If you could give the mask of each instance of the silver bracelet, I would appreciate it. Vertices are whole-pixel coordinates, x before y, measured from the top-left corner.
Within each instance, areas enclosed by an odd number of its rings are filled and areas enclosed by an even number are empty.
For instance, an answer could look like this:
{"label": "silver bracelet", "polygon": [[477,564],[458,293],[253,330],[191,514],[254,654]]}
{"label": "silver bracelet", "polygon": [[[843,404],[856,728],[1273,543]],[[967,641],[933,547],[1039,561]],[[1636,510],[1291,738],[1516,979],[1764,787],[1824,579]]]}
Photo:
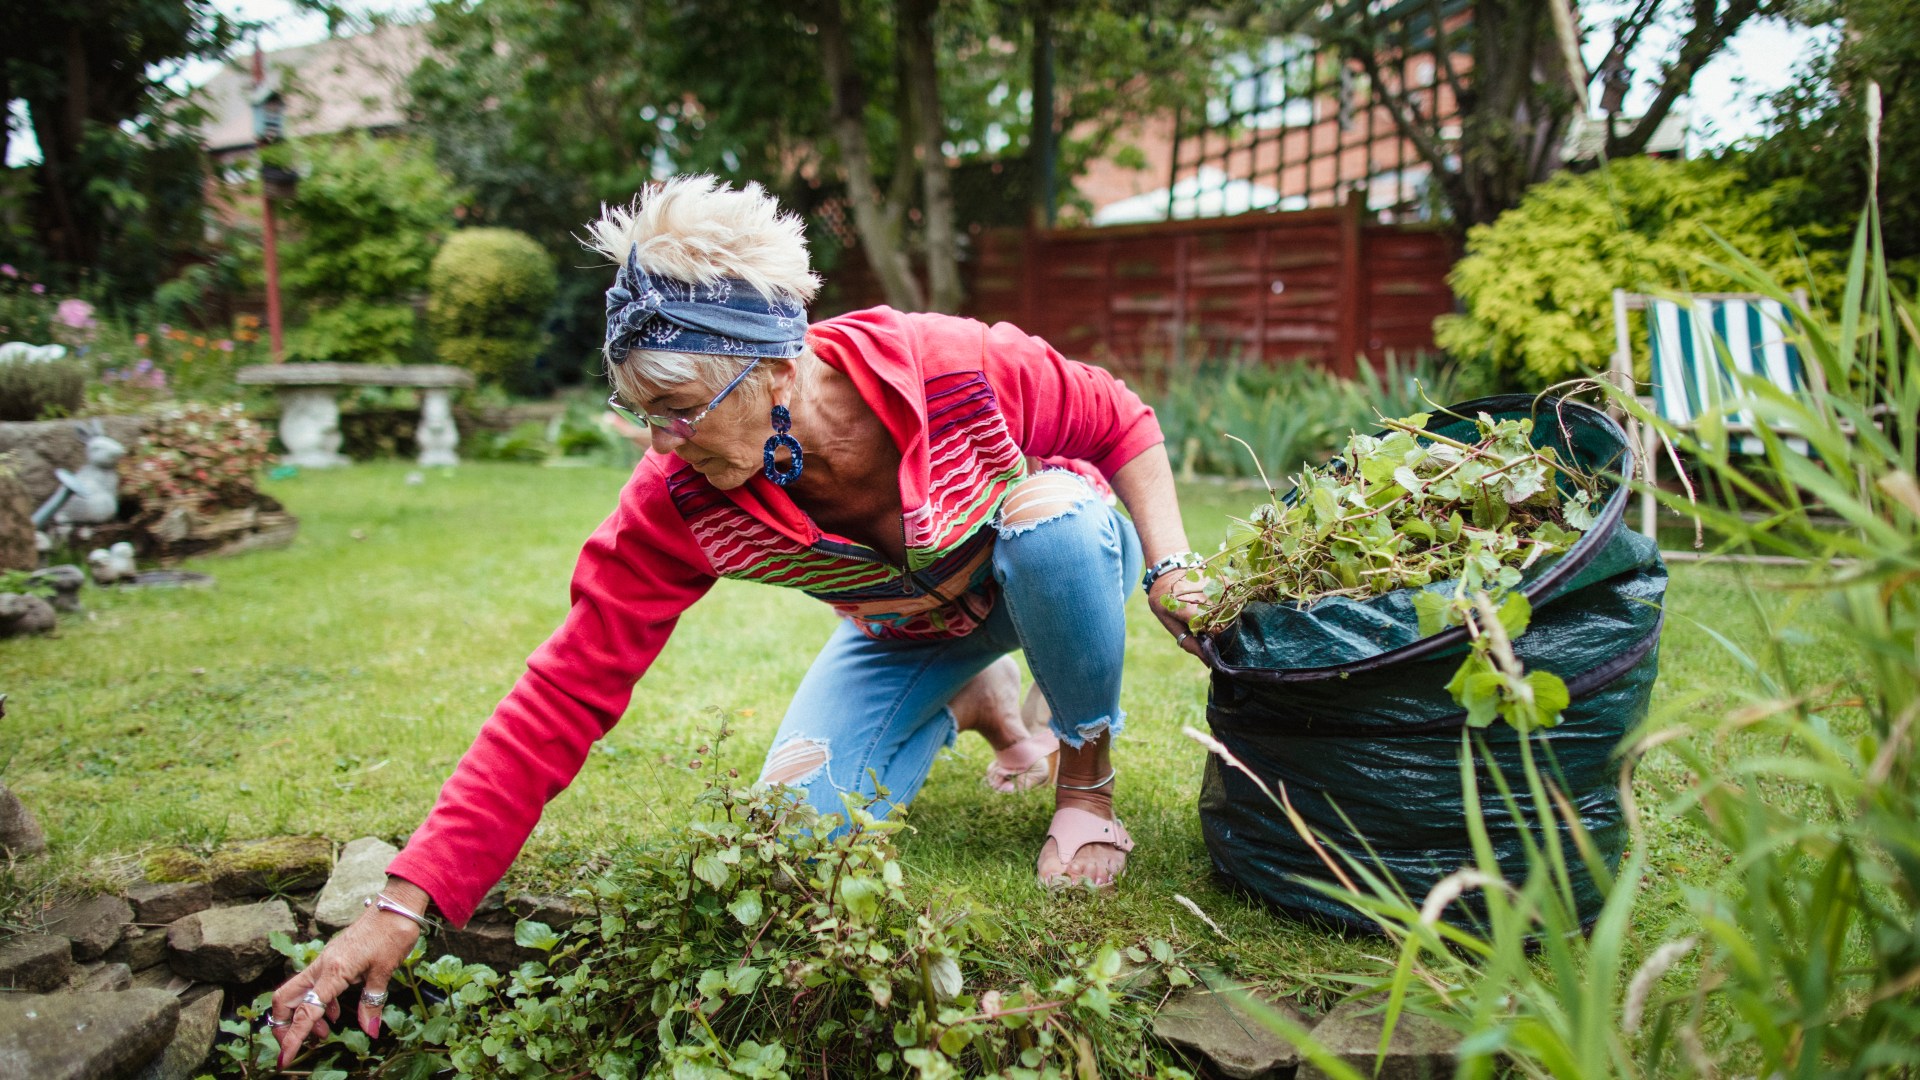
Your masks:
{"label": "silver bracelet", "polygon": [[435,933],[439,928],[438,923],[423,914],[415,912],[387,896],[383,891],[364,901],[363,906],[376,908],[382,911],[394,913],[412,921],[426,934]]}

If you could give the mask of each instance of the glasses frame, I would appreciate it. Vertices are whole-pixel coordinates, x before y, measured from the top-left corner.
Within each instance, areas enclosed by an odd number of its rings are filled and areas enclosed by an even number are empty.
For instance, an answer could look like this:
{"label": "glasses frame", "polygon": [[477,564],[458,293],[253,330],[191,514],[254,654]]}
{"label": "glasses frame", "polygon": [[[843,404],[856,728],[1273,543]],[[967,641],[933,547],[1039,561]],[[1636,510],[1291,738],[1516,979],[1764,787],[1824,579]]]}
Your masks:
{"label": "glasses frame", "polygon": [[608,407],[639,426],[662,430],[674,438],[688,440],[692,438],[699,424],[730,394],[739,386],[760,361],[761,357],[755,357],[694,417],[662,416],[647,413],[631,408],[622,402],[617,390],[606,399]]}

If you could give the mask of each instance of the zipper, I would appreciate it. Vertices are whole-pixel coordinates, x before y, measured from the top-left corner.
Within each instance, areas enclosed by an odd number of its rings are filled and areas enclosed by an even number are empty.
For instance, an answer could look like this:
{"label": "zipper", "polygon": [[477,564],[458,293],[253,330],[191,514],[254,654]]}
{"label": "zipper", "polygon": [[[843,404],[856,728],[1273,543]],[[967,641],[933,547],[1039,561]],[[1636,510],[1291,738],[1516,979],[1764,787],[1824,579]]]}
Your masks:
{"label": "zipper", "polygon": [[[815,550],[885,567],[893,572],[901,579],[909,582],[924,595],[939,595],[938,590],[906,565],[894,563],[876,549],[858,544],[839,544],[821,540],[809,546]],[[908,550],[904,516],[899,519],[900,538],[903,552]]]}

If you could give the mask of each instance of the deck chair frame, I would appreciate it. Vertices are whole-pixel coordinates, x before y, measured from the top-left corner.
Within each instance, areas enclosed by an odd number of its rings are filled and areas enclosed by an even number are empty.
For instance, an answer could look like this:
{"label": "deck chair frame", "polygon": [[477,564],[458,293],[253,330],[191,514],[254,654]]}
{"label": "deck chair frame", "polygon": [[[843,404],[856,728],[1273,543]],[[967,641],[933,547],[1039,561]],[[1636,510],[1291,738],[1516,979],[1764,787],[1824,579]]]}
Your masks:
{"label": "deck chair frame", "polygon": [[[1635,392],[1638,388],[1633,377],[1632,342],[1628,316],[1631,311],[1648,311],[1654,301],[1662,298],[1615,288],[1612,294],[1616,346],[1611,362],[1611,378],[1622,391]],[[1654,537],[1658,505],[1654,492],[1657,483],[1660,440],[1657,431],[1629,416],[1626,421],[1629,440],[1639,449],[1647,484],[1641,495],[1641,532],[1650,537]],[[1817,395],[1826,393],[1824,374],[1819,364],[1802,358],[1800,369],[1806,380],[1808,390]],[[1674,299],[1719,301],[1736,300],[1758,302],[1769,298],[1753,293],[1688,293]],[[1730,435],[1755,435],[1754,427],[1730,417],[1723,422],[1723,429]],[[1808,298],[1804,290],[1796,289],[1791,295],[1799,311],[1808,310]],[[1658,414],[1657,404],[1651,397],[1642,396],[1638,399],[1651,412]]]}

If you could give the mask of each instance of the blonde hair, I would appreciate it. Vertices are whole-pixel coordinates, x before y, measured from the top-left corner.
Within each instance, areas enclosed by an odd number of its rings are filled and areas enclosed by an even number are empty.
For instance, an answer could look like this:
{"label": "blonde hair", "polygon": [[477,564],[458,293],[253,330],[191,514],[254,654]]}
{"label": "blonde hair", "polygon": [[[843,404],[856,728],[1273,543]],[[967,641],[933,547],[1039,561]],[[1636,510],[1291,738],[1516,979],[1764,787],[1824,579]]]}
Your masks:
{"label": "blonde hair", "polygon": [[[736,278],[764,295],[809,304],[818,292],[821,280],[811,271],[802,218],[781,210],[776,200],[756,182],[735,190],[709,175],[676,176],[640,194],[627,206],[603,207],[601,217],[588,225],[583,243],[616,264],[625,263],[630,250],[646,273],[707,285],[722,278]],[[695,382],[717,389],[737,374],[744,360],[735,356],[633,350],[622,363],[606,363],[610,382],[630,402],[639,402],[649,391]],[[741,389],[757,389],[766,380],[766,365],[759,365]]]}

